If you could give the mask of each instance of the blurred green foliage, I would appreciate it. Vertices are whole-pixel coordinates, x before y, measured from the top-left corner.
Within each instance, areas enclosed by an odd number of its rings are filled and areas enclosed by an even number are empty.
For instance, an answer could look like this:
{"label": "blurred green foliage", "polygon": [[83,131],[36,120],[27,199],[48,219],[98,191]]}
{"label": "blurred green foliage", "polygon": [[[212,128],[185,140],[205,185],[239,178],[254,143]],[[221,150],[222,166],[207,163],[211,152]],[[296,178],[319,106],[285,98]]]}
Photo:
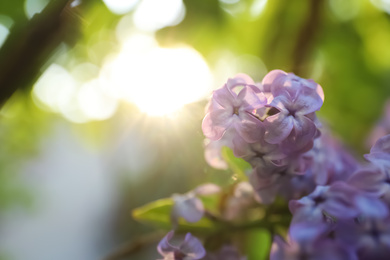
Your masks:
{"label": "blurred green foliage", "polygon": [[[154,35],[160,44],[167,47],[184,42],[201,52],[214,72],[226,52],[236,57],[248,56],[257,58],[268,70],[281,69],[294,72],[305,78],[312,78],[321,84],[325,93],[325,103],[319,114],[332,131],[359,153],[367,151],[364,141],[370,130],[381,115],[384,102],[390,97],[390,15],[386,11],[387,1],[375,0],[245,0],[233,1],[211,0],[184,0],[186,15],[180,24],[158,30]],[[139,111],[135,107],[122,104],[116,115],[107,121],[82,124],[75,127],[83,138],[96,143],[110,143],[105,134],[117,132],[116,127],[128,127],[118,122],[128,122],[151,139],[161,156],[158,163],[151,168],[152,174],[139,181],[123,181],[123,215],[118,218],[119,226],[135,225],[129,218],[128,211],[156,198],[169,197],[172,192],[184,192],[207,180],[225,185],[231,183],[231,174],[208,167],[203,157],[203,137],[200,126],[206,101],[188,105],[180,118],[180,130],[176,131],[168,119],[144,118],[138,121]],[[2,140],[0,162],[0,208],[18,201],[28,201],[15,183],[15,174],[25,158],[34,154],[37,145],[48,133],[55,117],[35,105],[30,95],[30,91],[39,75],[34,75],[26,86],[22,86],[1,109],[0,134]],[[70,70],[81,63],[88,62],[101,67],[108,56],[119,52],[121,48],[116,29],[118,23],[125,17],[132,17],[132,11],[123,15],[113,14],[101,0],[82,1],[80,6],[88,6],[77,13],[69,9],[70,16],[76,16],[81,33],[77,35],[63,34],[62,39],[49,58],[45,58],[39,70],[41,74],[53,61]],[[17,29],[27,27],[31,21],[25,16],[25,0],[0,1],[0,15],[9,17],[14,21],[10,31],[11,36],[17,33]],[[258,68],[252,68],[250,64],[238,64],[236,72],[245,72],[260,81],[266,72]],[[251,241],[264,240],[264,248],[269,248],[270,238],[262,229],[249,235],[256,238]],[[232,152],[224,149],[224,157],[228,159],[235,173],[242,175],[236,168],[244,169],[240,162],[232,160]],[[34,57],[44,57],[32,47],[28,52]],[[144,208],[137,216],[151,216],[151,211]],[[141,227],[132,228],[134,233],[146,231]],[[145,187],[154,190],[153,194],[145,194]],[[128,23],[129,31],[134,30],[134,24]],[[171,206],[164,205],[164,212]],[[118,228],[118,233],[125,229],[129,233],[127,229]],[[223,82],[216,81],[216,87]],[[22,72],[18,77],[26,77]],[[256,255],[260,260],[265,257]]]}
{"label": "blurred green foliage", "polygon": [[[229,51],[236,56],[251,55],[260,58],[268,70],[279,69],[295,72],[300,76],[314,78],[323,86],[326,98],[325,104],[320,114],[334,131],[353,147],[363,151],[363,140],[381,113],[383,103],[390,95],[389,79],[390,59],[390,23],[389,14],[378,7],[378,0],[376,7],[370,0],[348,1],[322,0],[300,0],[296,1],[280,0],[267,1],[261,0],[221,1],[215,0],[185,0],[186,12],[184,20],[176,26],[163,28],[155,34],[162,46],[170,46],[177,43],[187,43],[202,53],[213,68],[220,56],[215,54]],[[112,14],[102,1],[88,1],[88,6],[82,14],[81,23],[82,33],[74,47],[69,46],[47,62],[55,62],[69,68],[83,62],[90,62],[100,67],[106,56],[119,51],[120,47],[116,37],[116,27],[123,15]],[[24,13],[24,1],[1,1],[0,14],[11,17],[16,25],[23,24],[28,22]],[[254,71],[250,71],[251,76],[257,79],[261,79]]]}

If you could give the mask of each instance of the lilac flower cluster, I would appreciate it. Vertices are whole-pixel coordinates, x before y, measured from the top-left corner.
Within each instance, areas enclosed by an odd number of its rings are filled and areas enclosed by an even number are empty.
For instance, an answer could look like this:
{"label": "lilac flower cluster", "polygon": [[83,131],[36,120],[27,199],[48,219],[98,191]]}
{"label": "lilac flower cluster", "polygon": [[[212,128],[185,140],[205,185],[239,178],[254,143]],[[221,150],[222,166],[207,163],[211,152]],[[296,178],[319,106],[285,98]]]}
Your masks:
{"label": "lilac flower cluster", "polygon": [[[243,182],[237,185],[235,193],[225,202],[228,206],[222,214],[224,221],[238,220],[241,214],[252,204],[254,198],[263,205],[273,203],[276,197],[282,197],[287,200],[292,217],[286,240],[279,236],[275,236],[270,255],[270,260],[297,260],[301,259],[324,260],[351,260],[390,259],[390,135],[385,135],[377,141],[365,157],[367,163],[361,164],[334,138],[323,128],[320,132],[321,125],[315,114],[322,106],[324,99],[323,91],[320,85],[309,79],[303,79],[291,73],[286,73],[280,70],[275,70],[268,73],[261,83],[256,83],[248,76],[242,73],[229,80],[224,86],[214,92],[202,124],[203,132],[208,139],[205,151],[206,159],[212,166],[224,169],[228,167],[221,154],[221,147],[226,146],[232,149],[235,156],[246,160],[252,167],[248,175],[250,184]],[[168,242],[174,234],[170,233],[160,242],[159,251],[166,259],[245,259],[232,247],[222,248],[220,252],[206,253],[200,242],[189,235],[179,247],[170,246]],[[198,195],[221,191],[218,187],[206,185],[184,195],[175,195],[172,217],[174,225],[181,216],[189,222],[195,222],[204,216],[204,208]]]}
{"label": "lilac flower cluster", "polygon": [[250,181],[257,194],[258,201],[264,204],[272,203],[276,196],[281,196],[290,201],[289,207],[293,217],[289,231],[289,243],[284,242],[280,237],[276,237],[272,249],[271,260],[292,259],[390,259],[390,135],[380,138],[365,158],[369,161],[369,165],[362,166],[344,149],[340,143],[324,131],[320,132],[320,124],[315,113],[323,105],[324,97],[322,87],[312,80],[303,79],[291,73],[275,70],[267,74],[261,83],[255,83],[247,76],[240,75],[228,81],[222,88],[214,91],[207,113],[202,125],[204,134],[210,141],[206,148],[206,160],[220,167],[222,158],[218,152],[221,146],[227,146],[233,149],[235,156],[242,158],[251,164],[252,170],[249,174]]}
{"label": "lilac flower cluster", "polygon": [[241,74],[230,80],[220,89],[214,91],[207,113],[202,124],[202,128],[206,137],[212,141],[206,146],[207,161],[212,162],[221,162],[209,156],[217,157],[220,146],[227,146],[233,149],[235,156],[243,158],[252,165],[253,171],[250,177],[251,183],[255,189],[261,202],[266,204],[272,203],[276,195],[295,185],[291,195],[302,195],[299,189],[310,190],[314,189],[315,185],[305,178],[305,174],[309,169],[312,162],[311,154],[305,154],[312,149],[316,138],[320,136],[319,125],[315,113],[323,105],[324,95],[321,86],[311,80],[302,79],[291,73],[287,73],[275,69],[265,76],[261,84],[255,84],[248,76]]}
{"label": "lilac flower cluster", "polygon": [[[362,260],[377,259],[390,259],[390,221],[389,210],[390,202],[389,198],[390,184],[390,135],[386,135],[378,140],[369,153],[365,157],[370,163],[366,165],[361,166],[351,174],[346,174],[347,178],[343,180],[336,180],[325,186],[318,185],[314,191],[298,200],[290,200],[289,206],[293,216],[289,231],[290,244],[284,243],[280,238],[276,238],[271,256],[272,260],[291,259],[301,259],[302,255],[315,259],[358,259]],[[328,258],[327,253],[321,250],[326,247],[333,257]]]}

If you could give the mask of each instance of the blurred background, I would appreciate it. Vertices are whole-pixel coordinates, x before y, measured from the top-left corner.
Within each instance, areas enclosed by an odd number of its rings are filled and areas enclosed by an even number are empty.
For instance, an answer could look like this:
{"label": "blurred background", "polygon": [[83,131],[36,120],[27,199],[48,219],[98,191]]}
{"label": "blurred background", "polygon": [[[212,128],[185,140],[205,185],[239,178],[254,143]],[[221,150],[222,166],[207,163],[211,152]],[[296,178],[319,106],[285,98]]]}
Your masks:
{"label": "blurred background", "polygon": [[[308,78],[312,78],[321,84],[325,93],[325,103],[319,114],[324,123],[359,156],[368,151],[366,141],[374,125],[384,116],[383,107],[390,94],[390,0],[112,0],[1,0],[0,6],[0,134],[2,142],[0,148],[0,259],[19,260],[84,260],[103,259],[128,241],[140,238],[154,230],[132,221],[131,209],[160,198],[168,197],[173,193],[183,193],[202,183],[211,181],[223,185],[231,182],[231,172],[209,168],[204,158],[201,125],[205,106],[212,91],[239,72],[246,73],[259,82],[270,69],[281,69]],[[151,244],[118,259],[157,259],[154,240]]]}

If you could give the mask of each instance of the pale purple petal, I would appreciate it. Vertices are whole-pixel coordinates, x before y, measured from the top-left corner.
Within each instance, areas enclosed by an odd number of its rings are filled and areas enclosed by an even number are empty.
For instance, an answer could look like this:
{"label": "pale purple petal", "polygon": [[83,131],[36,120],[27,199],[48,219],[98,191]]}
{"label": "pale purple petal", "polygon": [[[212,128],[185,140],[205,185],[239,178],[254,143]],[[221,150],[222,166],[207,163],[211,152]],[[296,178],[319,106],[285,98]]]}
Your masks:
{"label": "pale purple petal", "polygon": [[242,89],[238,95],[237,100],[237,104],[234,105],[243,104],[245,104],[243,106],[246,111],[254,110],[263,107],[267,102],[267,100],[264,94],[254,92],[252,88],[248,86],[247,86]]}
{"label": "pale purple petal", "polygon": [[271,89],[271,85],[275,84],[275,83],[283,85],[283,83],[286,77],[287,77],[287,73],[281,70],[273,70],[266,74],[262,81],[262,85],[263,85],[265,89]]}
{"label": "pale purple petal", "polygon": [[164,260],[198,260],[205,256],[205,250],[202,245],[200,241],[189,233],[187,233],[185,238],[183,242],[179,246],[175,246],[171,245],[169,241],[174,237],[174,231],[170,231],[160,242],[157,247],[158,252],[163,256],[164,256]]}
{"label": "pale purple petal", "polygon": [[233,106],[233,101],[235,100],[236,96],[236,94],[226,87],[226,84],[225,86],[221,88],[214,91],[213,94],[213,99],[224,108],[228,108]]}
{"label": "pale purple petal", "polygon": [[377,169],[373,169],[367,168],[369,169],[362,169],[354,173],[348,180],[348,184],[355,187],[360,190],[367,192],[375,196],[379,196],[383,195],[383,182],[385,179],[385,174]]}
{"label": "pale purple petal", "polygon": [[246,142],[250,143],[254,143],[258,141],[262,138],[263,133],[262,126],[262,122],[258,120],[251,115],[248,114],[244,112],[244,114],[240,113],[241,121],[242,122],[236,122],[234,126],[237,132]]}
{"label": "pale purple petal", "polygon": [[264,137],[265,141],[266,141],[272,144],[276,144],[281,142],[282,141],[287,138],[293,128],[293,117],[280,112],[278,114],[268,117],[264,122],[266,129],[267,129]]}
{"label": "pale purple petal", "polygon": [[303,153],[309,151],[313,146],[313,139],[316,134],[317,128],[311,120],[304,116],[300,117],[295,117],[293,121],[293,129],[288,137],[287,136],[283,142],[282,146],[285,150],[286,153],[296,152]]}
{"label": "pale purple petal", "polygon": [[179,195],[177,194],[173,195],[174,205],[172,211],[172,220],[177,222],[178,218],[182,217],[187,221],[192,223],[198,221],[203,217],[204,213],[204,208],[203,204],[201,200],[190,193],[191,194]]}
{"label": "pale purple petal", "polygon": [[355,203],[360,212],[365,216],[368,217],[384,218],[388,216],[389,215],[389,211],[387,205],[385,204],[380,200],[374,197],[361,194],[355,197]]}
{"label": "pale purple petal", "polygon": [[221,190],[221,188],[217,185],[212,183],[209,183],[201,185],[194,189],[194,192],[196,195],[200,195],[205,196],[215,194],[220,192]]}
{"label": "pale purple petal", "polygon": [[330,231],[329,225],[325,223],[302,222],[301,222],[297,223],[293,223],[290,225],[289,234],[292,239],[300,243],[305,243],[313,241],[324,235]]}
{"label": "pale purple petal", "polygon": [[251,77],[246,74],[242,73],[239,73],[233,78],[228,79],[227,86],[227,87],[231,89],[235,87],[235,86],[242,85],[254,85],[255,83]]}
{"label": "pale purple petal", "polygon": [[291,105],[291,110],[295,111],[297,115],[306,115],[319,110],[323,104],[323,100],[321,98],[318,94],[314,92],[308,93],[303,93],[302,94],[303,90],[297,97]]}
{"label": "pale purple petal", "polygon": [[170,231],[159,243],[157,247],[158,252],[163,256],[164,256],[170,253],[171,252],[175,252],[173,251],[178,250],[178,248],[170,244],[169,241],[173,238],[174,234],[174,231]]}
{"label": "pale purple petal", "polygon": [[289,106],[287,105],[291,104],[291,99],[287,93],[286,95],[282,95],[273,97],[273,98],[269,105],[267,106],[272,107],[273,107],[279,110],[279,111],[283,111],[287,114],[289,114],[291,113],[287,110],[286,105]]}
{"label": "pale purple petal", "polygon": [[[298,200],[290,200],[288,206],[290,211],[293,215],[302,208],[305,207],[310,206],[314,206],[314,202],[309,198],[306,196]],[[319,187],[323,188],[321,187],[323,186],[317,186],[316,191]]]}
{"label": "pale purple petal", "polygon": [[237,135],[232,141],[233,145],[233,151],[235,156],[238,157],[250,157],[255,156],[255,153],[253,152],[252,145],[244,140],[241,136]]}
{"label": "pale purple petal", "polygon": [[202,122],[202,130],[205,136],[210,139],[213,140],[217,140],[221,139],[226,130],[226,127],[222,125],[216,125],[214,124],[212,119],[210,113],[207,113],[205,117]]}
{"label": "pale purple petal", "polygon": [[201,242],[196,238],[189,233],[187,233],[184,241],[180,246],[180,251],[186,255],[186,257],[182,260],[197,260],[202,258],[205,256],[206,252]]}
{"label": "pale purple petal", "polygon": [[359,191],[343,182],[334,182],[330,187],[326,195],[328,200],[323,204],[323,209],[330,214],[338,218],[344,219],[356,217],[359,213],[359,210],[356,208],[354,200]]}
{"label": "pale purple petal", "polygon": [[372,148],[371,147],[370,153],[385,153],[389,155],[390,157],[390,135],[388,135],[381,137],[375,144]]}

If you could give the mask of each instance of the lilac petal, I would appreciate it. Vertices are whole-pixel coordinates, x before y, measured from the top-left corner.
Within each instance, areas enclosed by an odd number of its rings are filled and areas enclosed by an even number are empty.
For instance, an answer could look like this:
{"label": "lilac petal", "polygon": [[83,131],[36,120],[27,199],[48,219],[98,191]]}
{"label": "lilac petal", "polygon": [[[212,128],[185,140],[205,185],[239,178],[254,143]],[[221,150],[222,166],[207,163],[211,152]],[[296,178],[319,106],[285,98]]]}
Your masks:
{"label": "lilac petal", "polygon": [[387,172],[390,168],[390,154],[378,152],[374,152],[376,153],[372,153],[364,155],[365,158],[376,166],[380,168],[382,171]]}
{"label": "lilac petal", "polygon": [[311,79],[307,79],[301,78],[297,76],[292,73],[288,74],[289,80],[293,81],[297,83],[300,90],[304,90],[306,94],[308,92],[315,93],[320,97],[323,102],[324,98],[324,93],[322,87],[313,80]]}
{"label": "lilac petal", "polygon": [[322,87],[311,79],[308,79],[308,81],[311,81],[316,84],[316,91],[317,93],[320,97],[323,102],[324,100],[324,92]]}
{"label": "lilac petal", "polygon": [[[305,200],[308,201],[309,199],[306,197],[304,197],[299,200],[290,200],[288,204],[289,209],[290,211],[293,215],[301,208],[307,205],[307,202],[305,202]],[[311,201],[310,202],[311,204]]]}
{"label": "lilac petal", "polygon": [[321,86],[315,82],[311,79],[304,79],[299,77],[292,73],[288,73],[288,74],[285,79],[283,85],[284,88],[279,88],[279,92],[275,92],[274,90],[273,94],[276,95],[283,94],[283,92],[288,92],[292,96],[294,100],[299,97],[304,95],[304,96],[308,95],[312,96],[316,96],[321,100],[320,102],[322,103],[324,99],[324,94]]}
{"label": "lilac petal", "polygon": [[371,148],[370,153],[385,153],[389,155],[390,155],[390,135],[388,135],[381,137],[375,144],[375,145]]}
{"label": "lilac petal", "polygon": [[295,120],[293,120],[293,129],[289,135],[284,142],[283,147],[288,150],[297,152],[302,153],[309,151],[313,146],[313,140],[316,133],[317,129],[313,122],[308,118],[304,116],[300,117],[295,117]]}
{"label": "lilac petal", "polygon": [[269,117],[264,121],[264,122],[266,129],[267,129],[264,137],[265,141],[266,141],[271,144],[275,144],[279,143],[285,139],[286,139],[289,134],[290,134],[293,127],[293,117],[291,116],[286,115],[281,112],[277,114]]}
{"label": "lilac petal", "polygon": [[359,212],[355,206],[354,199],[358,192],[356,189],[344,182],[339,181],[332,184],[327,192],[327,196],[328,198],[326,202],[323,206],[323,209],[331,215],[336,217],[342,219],[352,218],[357,216]]}
{"label": "lilac petal", "polygon": [[358,208],[363,215],[367,217],[372,217],[383,218],[388,216],[389,215],[389,211],[387,205],[385,204],[380,200],[374,197],[362,195],[358,195],[355,199],[355,202]]}
{"label": "lilac petal", "polygon": [[250,143],[254,143],[260,140],[263,134],[262,123],[251,115],[244,113],[244,115],[241,115],[242,121],[235,124],[235,128],[237,132],[246,142]]}
{"label": "lilac petal", "polygon": [[250,157],[255,155],[255,154],[251,148],[250,144],[243,139],[240,135],[238,135],[233,139],[232,144],[233,142],[233,152],[236,157]]}
{"label": "lilac petal", "polygon": [[221,189],[219,186],[212,183],[208,183],[197,187],[194,191],[195,194],[197,195],[201,195],[205,196],[210,195],[217,193],[218,193],[222,190]]}
{"label": "lilac petal", "polygon": [[302,90],[294,101],[293,106],[296,112],[296,114],[302,115],[306,115],[319,110],[323,104],[323,101],[319,95],[315,92],[304,93]]}
{"label": "lilac petal", "polygon": [[279,111],[281,110],[286,112],[287,114],[288,112],[286,106],[288,106],[291,102],[291,98],[287,92],[286,95],[283,95],[275,96],[272,100],[268,106],[271,107],[278,109]]}
{"label": "lilac petal", "polygon": [[337,243],[333,240],[327,239],[323,239],[319,241],[314,242],[312,246],[312,257],[309,259],[318,260],[358,260],[358,257],[356,255],[355,251],[350,248],[343,245]]}
{"label": "lilac petal", "polygon": [[278,83],[282,85],[287,75],[287,73],[281,70],[272,70],[266,75],[265,76],[262,81],[262,85],[263,85],[265,89],[270,88],[270,86],[274,84],[274,82]]}
{"label": "lilac petal", "polygon": [[204,207],[202,201],[198,198],[193,195],[194,194],[179,195],[175,194],[174,196],[173,194],[174,205],[172,211],[172,217],[173,221],[177,221],[179,217],[183,217],[187,222],[193,223],[198,221],[203,217],[204,213]]}
{"label": "lilac petal", "polygon": [[224,108],[228,108],[233,106],[233,103],[237,96],[234,92],[232,92],[225,84],[225,86],[221,88],[214,91],[213,94],[213,99]]}
{"label": "lilac petal", "polygon": [[233,110],[229,108],[230,109],[226,109],[214,110],[209,113],[212,121],[212,124],[215,126],[221,126],[225,128],[225,129],[229,127],[237,116],[233,114]]}
{"label": "lilac petal", "polygon": [[382,194],[382,190],[383,180],[385,179],[385,175],[380,171],[375,169],[363,169],[354,173],[347,181],[348,184],[355,187],[360,190],[367,192],[375,196],[381,196]]}
{"label": "lilac petal", "polygon": [[227,83],[227,87],[230,89],[232,89],[237,86],[244,85],[254,85],[255,83],[251,77],[246,74],[242,73],[239,73],[233,78],[228,79]]}
{"label": "lilac petal", "polygon": [[174,231],[170,231],[159,243],[157,247],[158,252],[163,256],[165,256],[171,252],[172,252],[179,249],[178,248],[171,245],[169,242],[172,238],[174,235]]}
{"label": "lilac petal", "polygon": [[202,130],[205,136],[210,139],[213,140],[217,140],[221,139],[226,130],[226,127],[222,125],[215,125],[210,114],[211,113],[207,113],[205,117],[202,122]]}
{"label": "lilac petal", "polygon": [[280,187],[280,184],[276,181],[281,177],[277,175],[276,174],[272,175],[267,178],[263,178],[261,177],[257,174],[251,174],[249,179],[252,186],[254,187],[255,191],[255,198],[259,203],[266,204],[270,204],[274,201],[278,191]]}
{"label": "lilac petal", "polygon": [[264,94],[254,92],[252,88],[251,88],[247,86],[242,89],[238,95],[237,100],[238,103],[234,104],[236,105],[240,104],[245,103],[245,110],[248,111],[254,110],[262,107],[266,104],[267,100]]}
{"label": "lilac petal", "polygon": [[200,241],[189,233],[187,233],[184,241],[180,246],[180,251],[186,255],[187,257],[184,258],[184,260],[197,260],[202,258],[205,256],[206,252],[203,246]]}
{"label": "lilac petal", "polygon": [[302,222],[301,222],[297,223],[294,223],[290,225],[289,233],[291,238],[299,243],[305,243],[313,241],[317,239],[329,231],[329,227],[330,226],[325,223]]}

